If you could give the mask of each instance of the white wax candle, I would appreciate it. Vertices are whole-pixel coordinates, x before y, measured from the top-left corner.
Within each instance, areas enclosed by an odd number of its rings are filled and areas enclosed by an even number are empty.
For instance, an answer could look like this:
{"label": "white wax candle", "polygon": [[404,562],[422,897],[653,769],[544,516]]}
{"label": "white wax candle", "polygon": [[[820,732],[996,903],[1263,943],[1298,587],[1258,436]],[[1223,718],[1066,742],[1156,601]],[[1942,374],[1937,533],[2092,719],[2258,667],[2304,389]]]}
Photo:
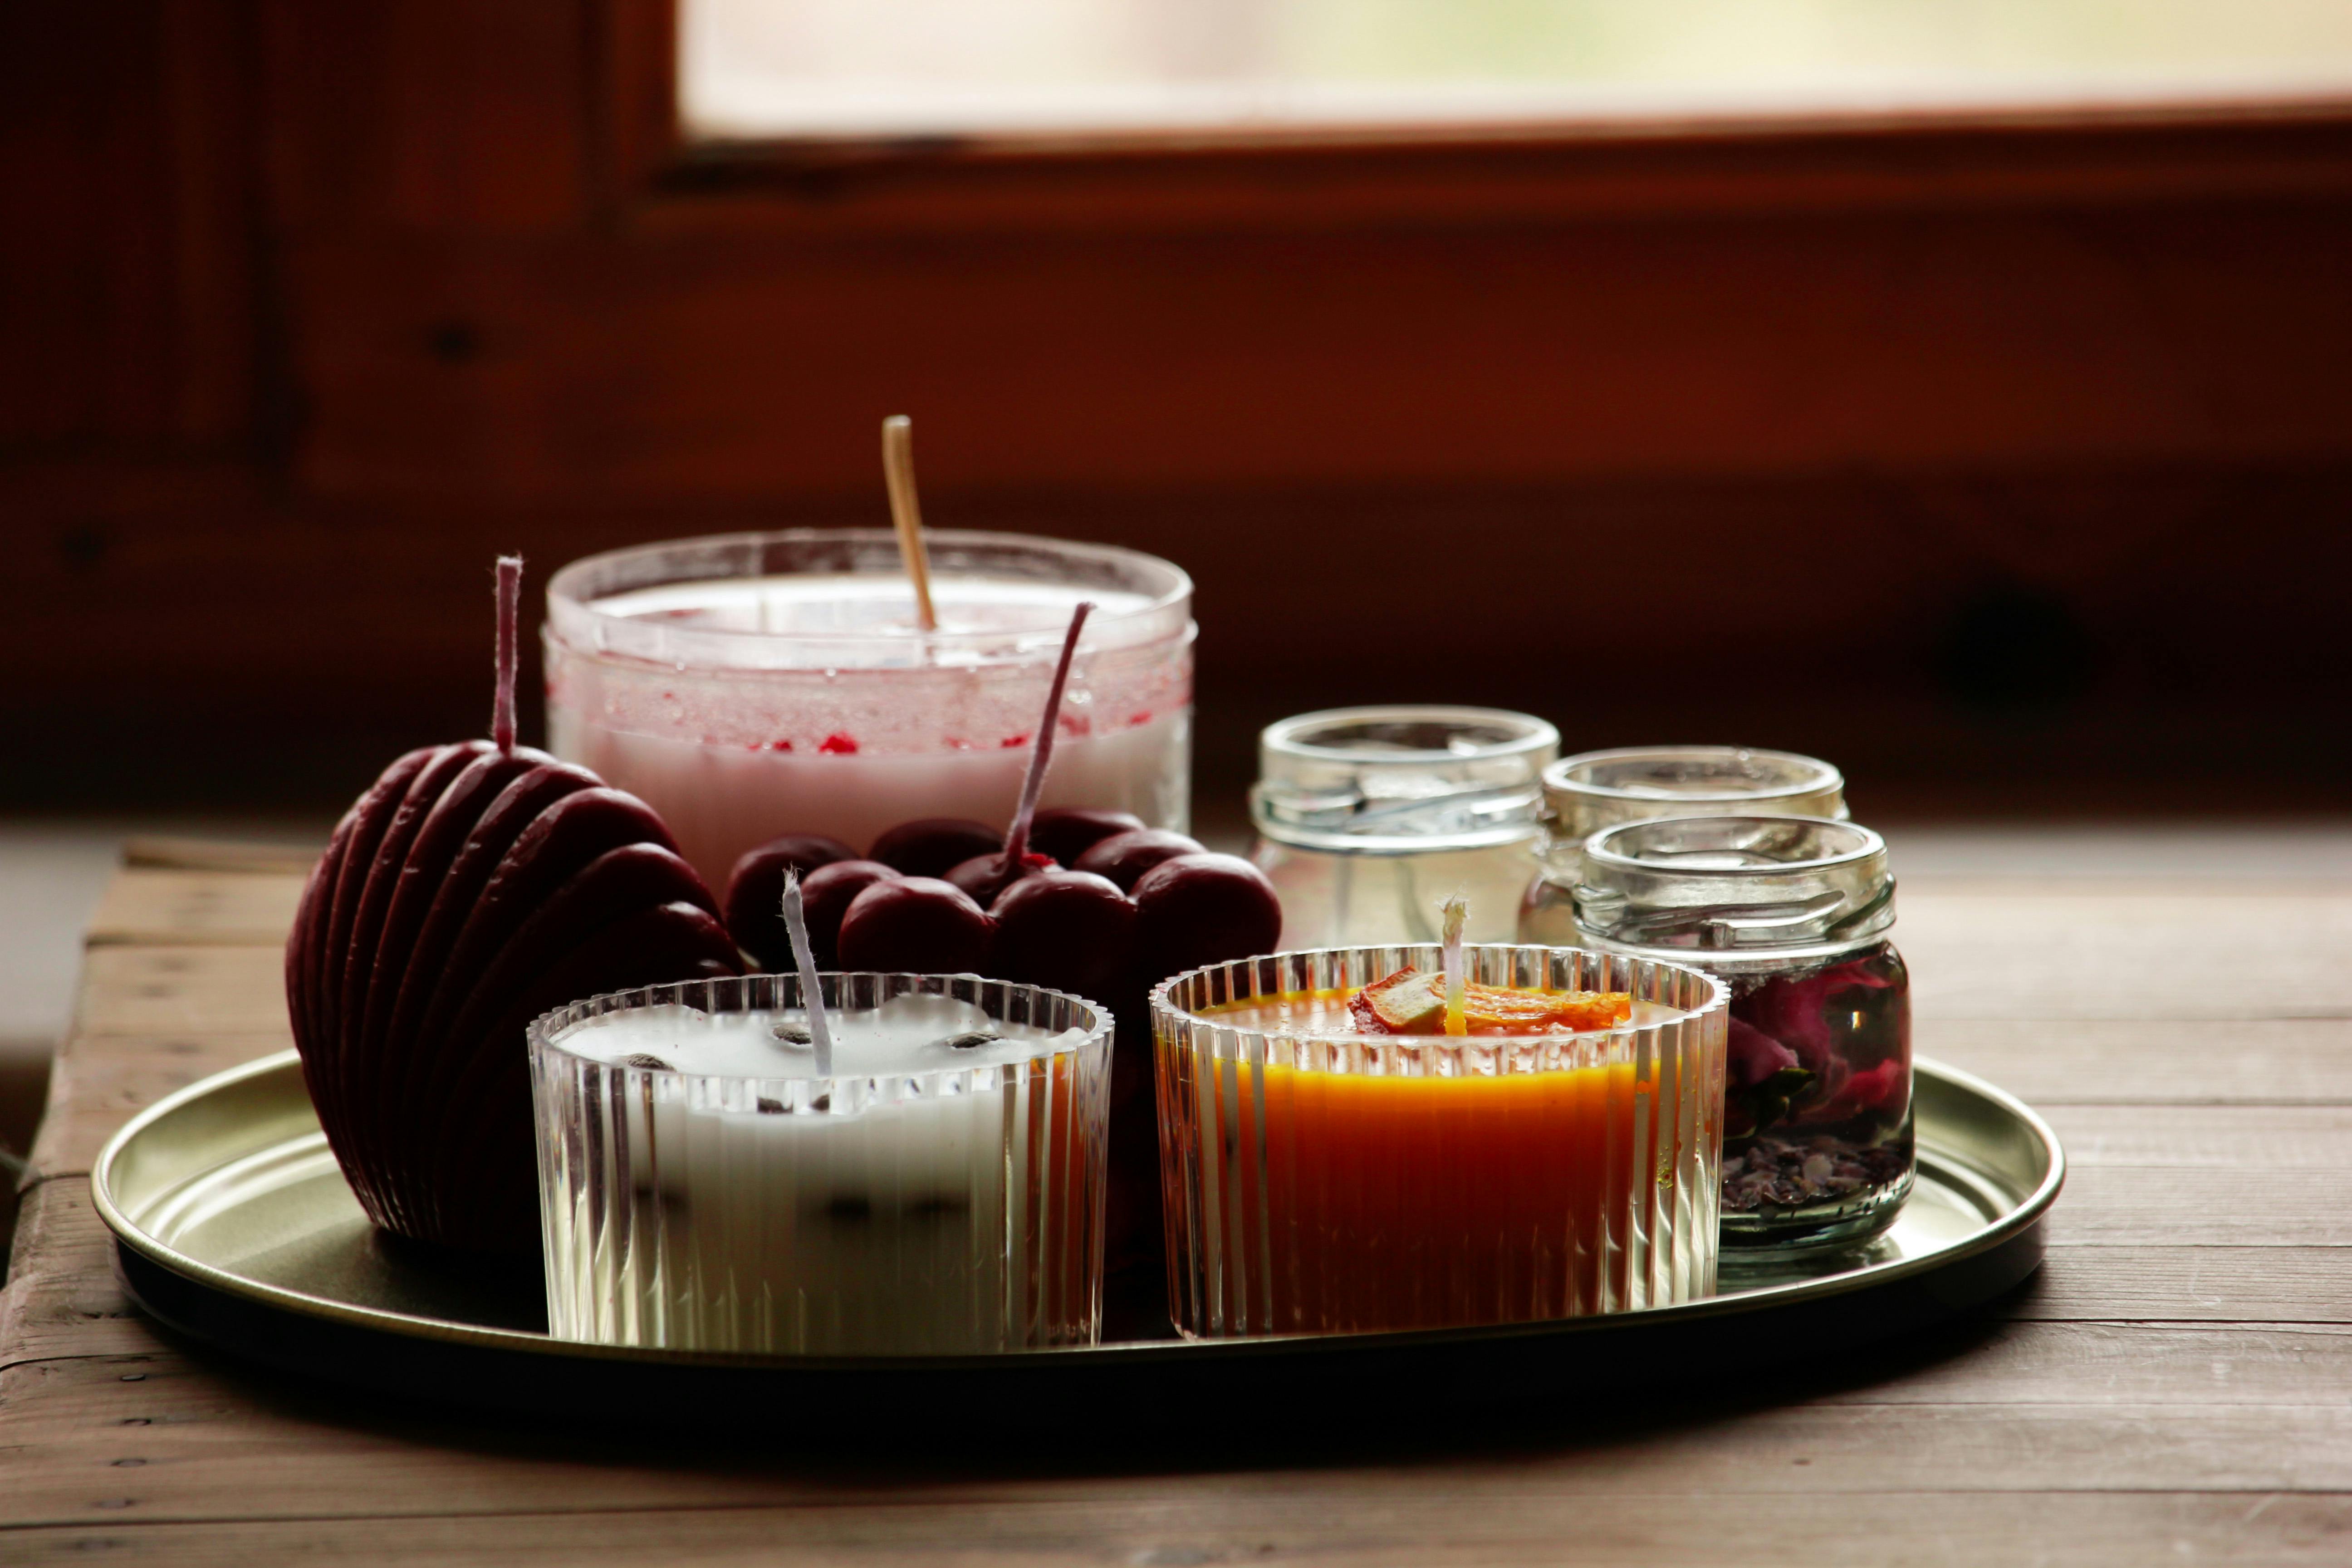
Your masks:
{"label": "white wax candle", "polygon": [[663,816],[688,860],[718,889],[742,851],[785,832],[826,833],[862,853],[886,828],[923,816],[969,817],[1003,828],[1012,816],[1047,679],[1073,607],[1082,597],[1097,603],[1073,673],[1043,804],[1129,810],[1152,826],[1183,828],[1189,822],[1191,655],[1188,583],[1171,566],[1123,553],[1019,540],[994,545],[1011,558],[1067,551],[1132,568],[1147,586],[1160,574],[1180,589],[1133,592],[1075,570],[1067,582],[958,567],[986,552],[934,533],[936,633],[918,627],[908,580],[898,571],[821,571],[696,577],[636,586],[637,574],[614,572],[610,591],[598,591],[597,560],[567,568],[551,585],[547,656],[551,747],[646,800]]}
{"label": "white wax candle", "polygon": [[630,1009],[589,1020],[555,1037],[562,1050],[602,1063],[654,1069],[604,1110],[616,1186],[582,1182],[549,1217],[551,1328],[571,1337],[676,1348],[829,1353],[971,1353],[1030,1342],[1040,1324],[1069,1321],[1074,1275],[1069,1230],[1091,1225],[1092,1177],[1075,1056],[1087,1035],[992,1020],[977,1006],[946,996],[908,994],[874,1009],[830,1010],[834,1076],[818,1078],[802,1010],[708,1014],[679,1005]]}
{"label": "white wax candle", "polygon": [[[567,1051],[611,1065],[651,1067],[688,1075],[751,1079],[816,1079],[807,1013],[803,1009],[709,1014],[682,1005],[626,1009],[593,1018],[555,1037]],[[833,1037],[833,1079],[866,1079],[1007,1066],[1078,1044],[1086,1037],[1081,1030],[1050,1031],[1034,1026],[994,1021],[977,1005],[950,996],[918,994],[893,997],[876,1009],[827,1009]]]}

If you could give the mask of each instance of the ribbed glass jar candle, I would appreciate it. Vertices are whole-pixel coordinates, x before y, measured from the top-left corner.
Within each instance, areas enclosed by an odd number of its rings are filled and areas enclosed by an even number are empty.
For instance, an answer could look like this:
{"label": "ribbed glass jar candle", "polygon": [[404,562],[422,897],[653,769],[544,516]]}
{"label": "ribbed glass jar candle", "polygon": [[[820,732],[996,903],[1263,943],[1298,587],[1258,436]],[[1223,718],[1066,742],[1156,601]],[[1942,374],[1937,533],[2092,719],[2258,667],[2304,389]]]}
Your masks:
{"label": "ribbed glass jar candle", "polygon": [[[984,1065],[950,1066],[963,1048],[944,1037],[912,1053],[922,1071],[865,1072],[837,1036],[833,1074],[814,1071],[797,975],[762,975],[670,984],[594,998],[542,1016],[530,1031],[551,1333],[601,1343],[736,1352],[963,1353],[1094,1342],[1099,1329],[1111,1018],[1089,1004],[1057,992],[973,977],[831,973],[819,977],[834,1019],[918,997],[950,1028],[1015,1037],[972,1047]],[[741,1068],[747,1028],[773,1032],[774,1073],[695,1071],[705,1054]],[[591,1031],[614,1021],[629,1028],[625,1059],[606,1061]]]}
{"label": "ribbed glass jar candle", "polygon": [[828,834],[862,853],[884,829],[920,817],[971,817],[1002,828],[1013,811],[1036,722],[1075,604],[1095,601],[1072,671],[1043,805],[1128,810],[1155,827],[1188,826],[1192,656],[1192,580],[1171,563],[1130,551],[1017,535],[936,531],[928,534],[940,630],[920,632],[894,532],[887,530],[795,530],[674,541],[574,561],[550,580],[544,642],[550,749],[652,805],[708,883],[722,889],[738,855],[782,833]]}
{"label": "ribbed glass jar candle", "polygon": [[1634,1016],[1614,1028],[1583,1034],[1450,1037],[1353,1034],[1341,1005],[1347,993],[1407,967],[1440,969],[1439,947],[1395,946],[1286,952],[1192,971],[1164,983],[1152,994],[1171,1304],[1177,1328],[1190,1337],[1397,1330],[1557,1318],[1666,1304],[1708,1294],[1716,1282],[1718,1169],[1727,1013],[1724,987],[1693,968],[1568,949],[1493,945],[1465,950],[1470,980],[1515,989],[1631,992]]}

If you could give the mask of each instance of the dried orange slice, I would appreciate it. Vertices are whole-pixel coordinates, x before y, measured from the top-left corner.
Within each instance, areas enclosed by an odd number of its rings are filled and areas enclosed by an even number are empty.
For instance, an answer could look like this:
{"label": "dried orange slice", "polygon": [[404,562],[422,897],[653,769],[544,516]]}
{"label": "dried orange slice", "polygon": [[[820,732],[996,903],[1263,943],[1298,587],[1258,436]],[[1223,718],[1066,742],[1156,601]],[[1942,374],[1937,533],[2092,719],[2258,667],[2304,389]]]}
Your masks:
{"label": "dried orange slice", "polygon": [[[1465,1011],[1467,1032],[1473,1035],[1523,1035],[1583,1032],[1602,1029],[1631,1018],[1631,997],[1629,993],[1554,992],[1494,987],[1472,982],[1465,986]],[[1349,1010],[1360,1032],[1373,1034],[1439,1035],[1444,1033],[1445,976],[1408,967],[1362,988],[1349,1002]]]}

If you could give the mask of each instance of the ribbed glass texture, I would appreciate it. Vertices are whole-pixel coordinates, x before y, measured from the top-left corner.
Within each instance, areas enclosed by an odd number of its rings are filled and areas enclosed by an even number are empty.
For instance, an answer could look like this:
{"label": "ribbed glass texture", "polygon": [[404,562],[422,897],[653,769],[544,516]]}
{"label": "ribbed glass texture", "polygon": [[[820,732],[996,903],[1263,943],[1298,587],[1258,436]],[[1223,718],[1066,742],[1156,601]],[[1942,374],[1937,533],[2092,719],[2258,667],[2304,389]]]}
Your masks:
{"label": "ribbed glass texture", "polygon": [[1265,1031],[1221,1025],[1214,1009],[1235,1003],[1345,993],[1411,965],[1427,972],[1443,966],[1436,946],[1371,947],[1282,953],[1189,972],[1152,994],[1171,1307],[1186,1336],[1395,1330],[1555,1318],[1668,1304],[1711,1293],[1716,1280],[1727,996],[1720,983],[1682,965],[1569,949],[1488,944],[1465,950],[1471,980],[1517,988],[1631,992],[1639,1005],[1633,1022],[1602,1033],[1519,1037],[1373,1036]]}
{"label": "ribbed glass texture", "polygon": [[798,976],[767,974],[665,985],[594,998],[542,1016],[530,1030],[551,1333],[610,1344],[750,1353],[964,1353],[1095,1342],[1099,1331],[1111,1018],[1098,1007],[1054,991],[972,977],[830,973],[819,978],[828,1008],[866,1009],[912,991],[952,995],[1006,1023],[1085,1031],[1085,1040],[1006,1065],[892,1076],[753,1079],[610,1066],[565,1050],[560,1037],[583,1020],[627,1008],[685,1005],[713,1013],[801,1008]]}

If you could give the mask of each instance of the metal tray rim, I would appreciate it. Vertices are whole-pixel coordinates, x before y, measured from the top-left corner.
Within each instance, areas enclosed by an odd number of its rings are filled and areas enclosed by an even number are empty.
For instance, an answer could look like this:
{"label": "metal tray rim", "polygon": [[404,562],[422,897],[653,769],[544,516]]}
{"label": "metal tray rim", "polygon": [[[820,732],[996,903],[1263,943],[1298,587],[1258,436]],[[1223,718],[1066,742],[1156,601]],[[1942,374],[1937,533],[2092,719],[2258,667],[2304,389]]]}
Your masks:
{"label": "metal tray rim", "polygon": [[363,1307],[248,1279],[178,1252],[133,1224],[114,1201],[112,1178],[116,1163],[146,1129],[184,1107],[247,1080],[299,1068],[299,1052],[289,1048],[223,1071],[179,1089],[135,1115],[102,1146],[89,1177],[93,1205],[119,1244],[155,1266],[205,1289],[303,1317],[400,1337],[545,1357],[709,1369],[894,1372],[1004,1370],[1115,1361],[1121,1364],[1173,1357],[1225,1359],[1568,1336],[1729,1316],[1884,1288],[2001,1247],[2039,1225],[2063,1185],[2064,1152],[2053,1129],[2023,1102],[1983,1079],[1924,1057],[1915,1061],[1915,1072],[1989,1101],[2029,1132],[2047,1161],[2042,1179],[2013,1209],[1962,1241],[1921,1255],[1825,1277],[1636,1310],[1518,1322],[1377,1332],[1272,1335],[1224,1340],[1150,1340],[973,1355],[843,1356],[764,1355],[605,1345]]}

